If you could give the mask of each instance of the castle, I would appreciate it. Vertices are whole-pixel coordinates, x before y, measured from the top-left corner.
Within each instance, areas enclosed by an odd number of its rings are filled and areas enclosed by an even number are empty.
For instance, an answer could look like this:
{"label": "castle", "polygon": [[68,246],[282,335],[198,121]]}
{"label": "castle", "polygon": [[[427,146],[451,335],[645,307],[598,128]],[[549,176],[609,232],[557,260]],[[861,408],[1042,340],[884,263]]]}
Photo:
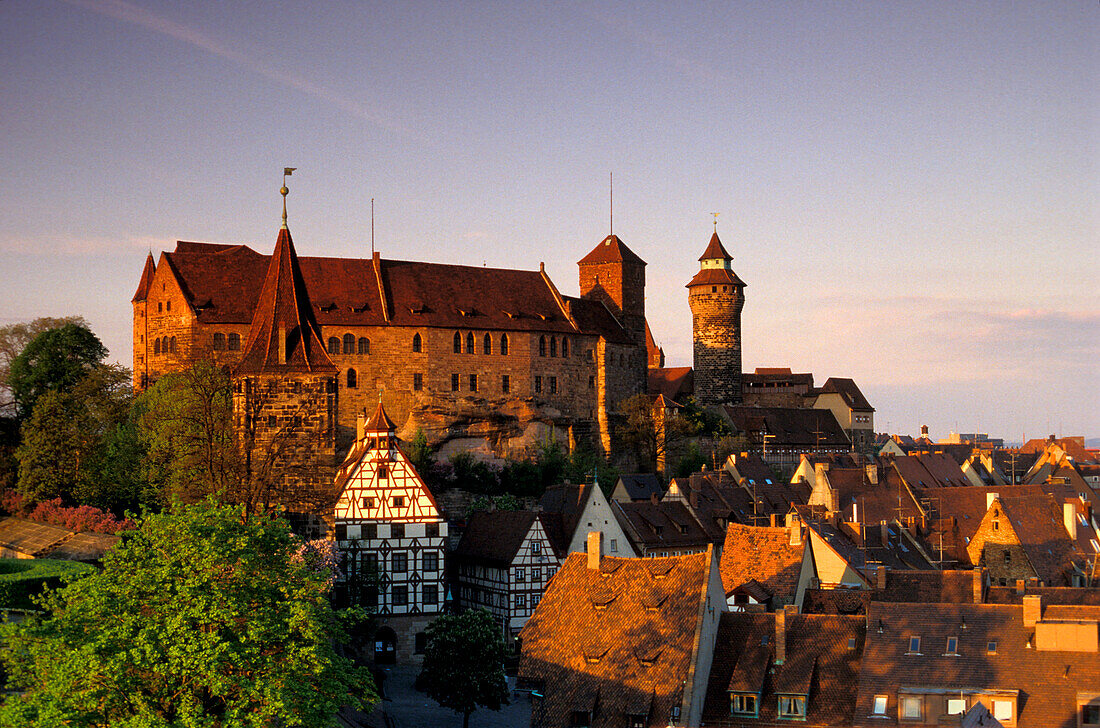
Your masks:
{"label": "castle", "polygon": [[[297,257],[285,218],[270,257],[245,246],[182,242],[155,261],[150,252],[133,299],[133,384],[139,392],[161,376],[206,358],[233,373],[236,424],[259,446],[296,469],[295,478],[331,483],[336,466],[355,441],[356,420],[382,400],[405,440],[422,428],[433,443],[453,441],[500,455],[520,455],[550,435],[574,444],[585,440],[603,454],[617,451],[617,413],[623,400],[647,390],[647,368],[661,365],[662,354],[653,343],[645,315],[645,263],[615,235],[608,235],[579,261],[579,297],[563,295],[545,272],[386,260],[377,253],[366,259]],[[688,285],[695,330],[696,396],[705,405],[738,404],[741,396],[740,318],[744,285],[731,270],[730,256],[714,233],[701,259],[701,269]]]}

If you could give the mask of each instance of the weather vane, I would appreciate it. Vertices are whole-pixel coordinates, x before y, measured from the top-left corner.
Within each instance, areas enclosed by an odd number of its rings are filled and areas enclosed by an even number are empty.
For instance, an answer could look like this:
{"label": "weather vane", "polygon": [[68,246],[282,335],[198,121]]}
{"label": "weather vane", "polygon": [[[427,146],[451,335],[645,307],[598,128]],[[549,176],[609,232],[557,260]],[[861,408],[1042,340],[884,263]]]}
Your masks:
{"label": "weather vane", "polygon": [[717,220],[720,213],[716,212],[712,212],[713,219],[714,231],[716,233],[717,224]]}
{"label": "weather vane", "polygon": [[287,219],[286,198],[289,192],[289,190],[286,184],[286,177],[291,175],[297,168],[284,167],[283,178],[283,184],[280,190],[283,200],[282,227],[287,229]]}

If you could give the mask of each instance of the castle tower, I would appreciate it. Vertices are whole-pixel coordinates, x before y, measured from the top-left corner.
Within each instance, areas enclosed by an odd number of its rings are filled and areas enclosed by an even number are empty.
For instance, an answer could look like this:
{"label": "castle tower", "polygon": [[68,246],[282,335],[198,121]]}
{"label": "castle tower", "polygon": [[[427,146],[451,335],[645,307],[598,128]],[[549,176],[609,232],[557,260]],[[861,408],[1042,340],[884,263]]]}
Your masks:
{"label": "castle tower", "polygon": [[269,494],[262,506],[280,505],[302,513],[327,513],[336,495],[331,491],[335,467],[336,368],[326,353],[283,212],[284,218],[260,294],[240,361],[233,371],[235,423],[249,468],[248,477],[254,489]]}
{"label": "castle tower", "polygon": [[742,398],[741,387],[741,313],[744,303],[744,284],[733,271],[731,265],[732,258],[725,249],[715,230],[700,260],[700,270],[687,285],[693,321],[693,354],[695,397],[702,407],[739,404]]}
{"label": "castle tower", "polygon": [[609,235],[582,259],[578,262],[579,270],[579,288],[581,298],[602,301],[630,334],[632,339],[644,353],[646,344],[645,295],[645,262],[631,250],[615,235]]}
{"label": "castle tower", "polygon": [[132,299],[133,313],[133,388],[137,391],[143,391],[149,383],[148,307],[147,299],[156,271],[156,265],[151,252],[147,256],[138,287]]}

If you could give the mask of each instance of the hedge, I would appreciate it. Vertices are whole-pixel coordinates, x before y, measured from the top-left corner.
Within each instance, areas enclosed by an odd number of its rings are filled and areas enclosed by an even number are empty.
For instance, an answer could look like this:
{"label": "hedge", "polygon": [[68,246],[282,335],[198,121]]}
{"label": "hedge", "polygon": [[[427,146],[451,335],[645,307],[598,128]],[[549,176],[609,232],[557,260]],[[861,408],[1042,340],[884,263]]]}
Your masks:
{"label": "hedge", "polygon": [[96,571],[93,566],[79,562],[51,559],[26,559],[0,558],[0,608],[17,609],[35,609],[36,605],[32,602],[31,597],[40,593],[46,589],[58,588],[71,578]]}

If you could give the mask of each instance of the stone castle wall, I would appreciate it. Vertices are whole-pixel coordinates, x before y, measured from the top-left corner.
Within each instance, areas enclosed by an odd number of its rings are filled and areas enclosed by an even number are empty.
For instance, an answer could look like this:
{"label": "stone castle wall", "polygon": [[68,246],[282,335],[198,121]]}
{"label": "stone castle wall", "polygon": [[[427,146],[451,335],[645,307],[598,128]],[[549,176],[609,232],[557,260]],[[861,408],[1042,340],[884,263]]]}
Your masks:
{"label": "stone castle wall", "polygon": [[719,286],[696,286],[689,290],[689,303],[693,319],[693,348],[695,397],[702,407],[740,404],[742,396],[741,381],[742,363],[740,318],[744,303],[743,292],[733,285],[727,290],[713,290]]}

